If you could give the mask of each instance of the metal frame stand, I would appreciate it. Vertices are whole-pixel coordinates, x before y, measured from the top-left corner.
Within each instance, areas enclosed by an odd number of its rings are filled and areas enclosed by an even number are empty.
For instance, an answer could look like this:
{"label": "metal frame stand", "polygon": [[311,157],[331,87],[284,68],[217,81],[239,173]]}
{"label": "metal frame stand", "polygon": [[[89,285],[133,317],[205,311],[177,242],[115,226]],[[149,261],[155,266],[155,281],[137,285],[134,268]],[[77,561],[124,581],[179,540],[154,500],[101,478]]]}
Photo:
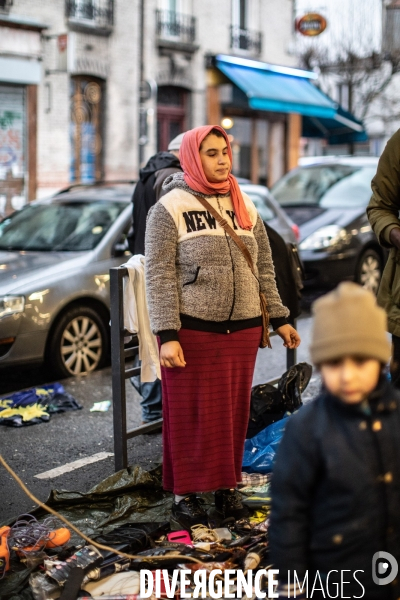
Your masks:
{"label": "metal frame stand", "polygon": [[[126,267],[121,266],[110,269],[111,336],[112,391],[113,401],[114,458],[116,471],[127,468],[128,464],[127,447],[127,440],[152,431],[158,429],[162,423],[162,419],[153,422],[127,431],[126,404],[126,393],[125,380],[140,373],[140,367],[130,367],[126,365],[126,359],[133,358],[138,352],[138,344],[125,349],[124,338],[133,336],[124,327],[123,284],[123,278],[129,274]],[[296,364],[297,356],[297,350],[286,349],[286,363],[287,369]],[[278,382],[279,378],[268,382],[274,384]],[[271,337],[277,334],[272,332]]]}

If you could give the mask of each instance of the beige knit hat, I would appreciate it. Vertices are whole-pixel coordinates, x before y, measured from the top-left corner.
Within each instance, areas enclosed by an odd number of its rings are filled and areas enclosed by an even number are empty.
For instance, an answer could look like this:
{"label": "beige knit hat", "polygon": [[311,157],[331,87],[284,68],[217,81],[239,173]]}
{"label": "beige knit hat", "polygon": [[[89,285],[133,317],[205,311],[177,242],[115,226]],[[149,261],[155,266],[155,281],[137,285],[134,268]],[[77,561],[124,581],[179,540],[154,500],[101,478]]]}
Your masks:
{"label": "beige knit hat", "polygon": [[336,289],[317,300],[313,305],[314,318],[310,351],[311,357],[314,364],[319,364],[345,356],[359,356],[376,359],[385,365],[388,361],[391,353],[390,345],[386,335],[387,321],[385,310],[377,306],[375,296],[355,283],[343,282]]}

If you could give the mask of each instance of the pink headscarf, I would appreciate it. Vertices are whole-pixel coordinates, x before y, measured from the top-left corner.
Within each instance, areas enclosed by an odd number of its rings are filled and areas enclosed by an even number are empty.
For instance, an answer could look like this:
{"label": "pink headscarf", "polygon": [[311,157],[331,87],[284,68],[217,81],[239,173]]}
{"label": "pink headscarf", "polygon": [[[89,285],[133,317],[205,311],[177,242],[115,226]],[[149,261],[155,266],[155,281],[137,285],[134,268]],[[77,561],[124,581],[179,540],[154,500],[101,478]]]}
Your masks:
{"label": "pink headscarf", "polygon": [[235,214],[239,225],[242,229],[251,230],[253,226],[243,199],[237,180],[230,172],[226,181],[217,183],[212,183],[207,180],[202,167],[199,150],[202,142],[212,129],[217,129],[223,134],[227,144],[229,158],[232,166],[232,152],[229,140],[227,135],[223,128],[217,125],[209,125],[195,128],[186,132],[180,147],[179,157],[184,174],[184,179],[188,186],[195,191],[204,194],[225,194],[230,192]]}

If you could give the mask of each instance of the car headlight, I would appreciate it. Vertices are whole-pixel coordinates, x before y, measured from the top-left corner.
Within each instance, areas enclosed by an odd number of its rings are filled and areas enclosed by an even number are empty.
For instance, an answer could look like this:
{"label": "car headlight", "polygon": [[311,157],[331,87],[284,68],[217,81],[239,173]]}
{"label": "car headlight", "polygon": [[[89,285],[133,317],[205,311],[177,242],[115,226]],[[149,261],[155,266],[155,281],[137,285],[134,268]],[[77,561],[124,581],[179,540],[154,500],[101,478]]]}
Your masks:
{"label": "car headlight", "polygon": [[348,240],[348,234],[345,229],[342,228],[337,225],[331,225],[322,227],[314,232],[302,241],[299,246],[300,250],[322,250],[331,248],[339,243],[346,243]]}
{"label": "car headlight", "polygon": [[10,315],[15,313],[19,313],[24,311],[25,304],[25,300],[24,296],[2,296],[0,299],[0,318],[6,315]]}

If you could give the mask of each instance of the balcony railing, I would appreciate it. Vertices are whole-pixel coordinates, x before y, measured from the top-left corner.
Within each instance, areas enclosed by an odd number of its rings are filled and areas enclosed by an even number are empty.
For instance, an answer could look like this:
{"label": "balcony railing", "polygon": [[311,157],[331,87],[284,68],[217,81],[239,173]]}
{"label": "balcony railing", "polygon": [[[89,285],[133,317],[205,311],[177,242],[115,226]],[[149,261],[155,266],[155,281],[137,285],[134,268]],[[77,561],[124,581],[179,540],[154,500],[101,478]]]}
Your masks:
{"label": "balcony railing", "polygon": [[262,33],[258,31],[251,31],[246,29],[242,29],[237,26],[231,26],[231,48],[235,50],[240,50],[247,51],[252,54],[257,55],[261,54],[262,46]]}
{"label": "balcony railing", "polygon": [[0,0],[0,13],[8,13],[10,9],[13,4],[13,0]]}
{"label": "balcony railing", "polygon": [[193,44],[196,37],[196,20],[193,16],[178,13],[174,11],[162,10],[156,10],[156,32],[159,39],[164,40],[174,41],[186,44]]}
{"label": "balcony railing", "polygon": [[66,15],[68,19],[82,22],[95,27],[104,28],[109,28],[113,26],[114,20],[114,0],[66,0]]}

